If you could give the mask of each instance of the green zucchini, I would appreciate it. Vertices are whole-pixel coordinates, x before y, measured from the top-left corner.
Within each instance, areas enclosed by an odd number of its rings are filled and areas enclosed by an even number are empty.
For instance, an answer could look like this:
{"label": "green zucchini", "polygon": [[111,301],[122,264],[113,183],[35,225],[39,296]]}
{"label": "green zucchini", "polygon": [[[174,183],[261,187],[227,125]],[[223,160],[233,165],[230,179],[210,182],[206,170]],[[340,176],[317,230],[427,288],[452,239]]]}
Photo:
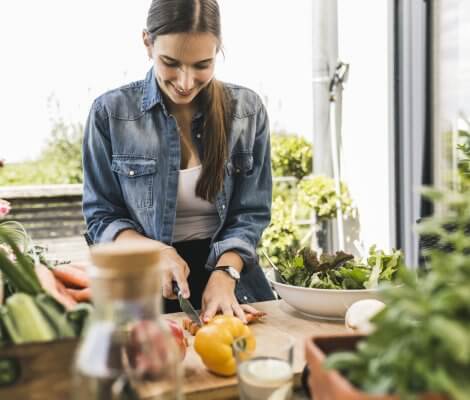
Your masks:
{"label": "green zucchini", "polygon": [[[17,341],[18,339],[21,343],[43,341],[49,341],[57,338],[55,331],[46,318],[39,309],[34,300],[33,297],[23,293],[16,293],[8,298],[6,302],[6,306],[8,317],[11,319],[12,329],[9,333],[14,332]],[[8,325],[6,325],[8,330]]]}
{"label": "green zucchini", "polygon": [[75,337],[75,332],[72,326],[68,320],[66,312],[65,307],[48,294],[43,293],[38,295],[34,298],[36,304],[41,311],[54,329],[58,338]]}

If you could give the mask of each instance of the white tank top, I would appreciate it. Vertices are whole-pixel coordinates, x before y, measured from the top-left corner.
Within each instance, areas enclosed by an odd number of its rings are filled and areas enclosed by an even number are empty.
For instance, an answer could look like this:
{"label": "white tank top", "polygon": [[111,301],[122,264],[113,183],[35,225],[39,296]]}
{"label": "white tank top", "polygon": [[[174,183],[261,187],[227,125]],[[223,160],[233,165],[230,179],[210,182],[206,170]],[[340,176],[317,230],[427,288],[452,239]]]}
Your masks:
{"label": "white tank top", "polygon": [[215,232],[220,222],[220,219],[214,204],[202,199],[195,194],[196,184],[201,172],[201,165],[191,168],[180,170],[179,175],[177,196],[176,209],[176,217],[173,235],[173,241],[177,242],[190,240],[210,238]]}

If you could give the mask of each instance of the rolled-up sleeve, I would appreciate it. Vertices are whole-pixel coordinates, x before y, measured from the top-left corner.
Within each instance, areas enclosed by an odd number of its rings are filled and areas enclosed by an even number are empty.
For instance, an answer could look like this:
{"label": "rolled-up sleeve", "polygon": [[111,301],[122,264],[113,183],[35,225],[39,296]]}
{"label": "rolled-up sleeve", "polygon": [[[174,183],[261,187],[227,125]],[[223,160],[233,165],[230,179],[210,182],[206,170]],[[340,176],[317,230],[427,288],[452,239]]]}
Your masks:
{"label": "rolled-up sleeve", "polygon": [[126,229],[132,229],[142,233],[142,228],[131,218],[123,198],[118,178],[111,169],[112,155],[112,144],[109,129],[109,121],[107,113],[101,102],[98,98],[92,107],[85,127],[83,149],[84,184],[83,193],[83,211],[87,227],[88,234],[94,243],[113,241],[118,233]]}
{"label": "rolled-up sleeve", "polygon": [[246,268],[258,263],[258,258],[256,252],[257,245],[264,230],[269,223],[271,217],[272,183],[269,122],[266,110],[262,102],[256,115],[256,132],[253,147],[253,168],[245,174],[237,176],[234,181],[234,187],[232,196],[230,200],[226,218],[224,225],[212,247],[207,264],[207,269],[212,269],[216,264],[219,257],[227,251],[236,251],[242,259]]}

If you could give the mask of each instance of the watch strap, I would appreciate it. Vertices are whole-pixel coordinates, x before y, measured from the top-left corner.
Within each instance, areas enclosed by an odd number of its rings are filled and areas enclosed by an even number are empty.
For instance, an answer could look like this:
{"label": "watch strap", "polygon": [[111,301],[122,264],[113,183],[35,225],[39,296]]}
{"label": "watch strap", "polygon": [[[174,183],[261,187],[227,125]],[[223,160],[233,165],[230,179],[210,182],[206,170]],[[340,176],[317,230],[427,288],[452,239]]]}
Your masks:
{"label": "watch strap", "polygon": [[214,268],[214,271],[222,271],[226,273],[234,280],[238,283],[239,279],[231,274],[229,271],[232,270],[236,271],[238,274],[239,275],[238,271],[233,267],[228,265],[219,265]]}

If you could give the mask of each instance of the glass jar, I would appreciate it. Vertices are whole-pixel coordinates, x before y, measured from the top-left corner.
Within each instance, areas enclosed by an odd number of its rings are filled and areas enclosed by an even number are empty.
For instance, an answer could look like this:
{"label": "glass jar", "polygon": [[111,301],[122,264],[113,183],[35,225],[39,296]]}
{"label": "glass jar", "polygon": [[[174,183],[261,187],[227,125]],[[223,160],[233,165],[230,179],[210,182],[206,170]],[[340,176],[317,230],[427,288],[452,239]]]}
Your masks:
{"label": "glass jar", "polygon": [[74,400],[127,400],[139,398],[139,389],[151,383],[152,399],[181,399],[183,370],[178,346],[169,331],[167,324],[159,318],[161,305],[160,280],[160,272],[157,267],[158,251],[152,243],[120,242],[94,246],[91,251],[92,266],[90,270],[90,277],[93,302],[95,306],[95,313],[80,344],[75,358],[73,390]]}

